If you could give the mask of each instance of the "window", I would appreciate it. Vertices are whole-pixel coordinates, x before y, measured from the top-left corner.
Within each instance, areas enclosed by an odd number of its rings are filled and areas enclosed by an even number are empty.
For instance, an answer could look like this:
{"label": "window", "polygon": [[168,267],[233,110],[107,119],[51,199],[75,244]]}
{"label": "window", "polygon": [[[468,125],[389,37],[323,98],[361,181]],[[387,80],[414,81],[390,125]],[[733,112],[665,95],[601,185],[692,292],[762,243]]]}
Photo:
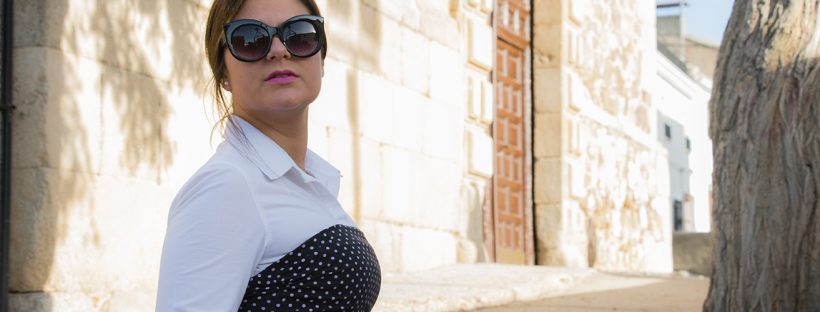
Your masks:
{"label": "window", "polygon": [[665,135],[667,139],[671,139],[671,127],[667,124],[664,125],[665,129]]}
{"label": "window", "polygon": [[686,138],[686,143],[685,141],[686,147],[686,149],[689,151],[691,151],[691,142],[689,138]]}
{"label": "window", "polygon": [[673,205],[674,211],[673,213],[674,217],[674,231],[678,232],[683,230],[683,209],[682,202],[679,200],[675,200]]}

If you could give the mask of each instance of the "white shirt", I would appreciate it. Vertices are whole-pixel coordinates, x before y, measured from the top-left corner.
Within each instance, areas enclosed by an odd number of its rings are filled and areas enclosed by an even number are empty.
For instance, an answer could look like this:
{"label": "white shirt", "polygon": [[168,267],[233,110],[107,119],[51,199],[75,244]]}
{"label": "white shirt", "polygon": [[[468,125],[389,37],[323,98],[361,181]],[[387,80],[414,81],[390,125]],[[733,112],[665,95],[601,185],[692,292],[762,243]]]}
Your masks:
{"label": "white shirt", "polygon": [[215,154],[184,184],[171,205],[161,260],[156,311],[237,311],[247,286],[249,279],[320,231],[336,224],[356,226],[337,201],[340,178],[339,170],[308,149],[305,161],[305,171],[301,170],[283,149],[253,126],[237,116],[232,116],[234,123],[244,132],[244,137],[230,126],[226,127],[225,142],[220,144]]}

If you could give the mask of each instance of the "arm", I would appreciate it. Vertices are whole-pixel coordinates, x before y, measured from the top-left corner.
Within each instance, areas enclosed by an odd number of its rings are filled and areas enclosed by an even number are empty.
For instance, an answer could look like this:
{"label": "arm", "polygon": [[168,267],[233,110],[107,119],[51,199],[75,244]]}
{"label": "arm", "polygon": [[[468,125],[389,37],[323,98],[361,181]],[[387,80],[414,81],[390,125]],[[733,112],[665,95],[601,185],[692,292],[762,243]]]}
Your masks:
{"label": "arm", "polygon": [[247,181],[239,170],[228,165],[206,169],[198,173],[187,183],[176,197],[169,213],[168,225],[161,260],[156,311],[237,311],[253,269],[261,257],[265,246],[264,227]]}

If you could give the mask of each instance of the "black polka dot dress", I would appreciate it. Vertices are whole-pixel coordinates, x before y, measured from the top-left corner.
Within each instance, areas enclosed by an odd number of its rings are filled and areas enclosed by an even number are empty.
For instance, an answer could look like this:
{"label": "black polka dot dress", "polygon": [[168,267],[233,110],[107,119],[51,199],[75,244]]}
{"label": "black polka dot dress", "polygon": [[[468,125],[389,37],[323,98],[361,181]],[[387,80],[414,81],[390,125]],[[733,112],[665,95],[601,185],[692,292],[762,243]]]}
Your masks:
{"label": "black polka dot dress", "polygon": [[353,227],[342,225],[335,225],[320,232],[307,240],[303,244],[251,278],[239,308],[239,312],[254,311],[371,311],[379,293],[381,281],[380,267],[374,252],[361,231]]}

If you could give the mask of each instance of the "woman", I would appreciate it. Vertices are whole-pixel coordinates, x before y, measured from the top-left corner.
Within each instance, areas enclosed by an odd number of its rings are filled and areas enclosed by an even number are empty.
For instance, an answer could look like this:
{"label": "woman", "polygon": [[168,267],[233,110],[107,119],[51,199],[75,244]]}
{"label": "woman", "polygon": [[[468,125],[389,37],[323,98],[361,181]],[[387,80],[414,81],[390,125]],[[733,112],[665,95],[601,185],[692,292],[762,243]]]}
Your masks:
{"label": "woman", "polygon": [[[172,203],[161,261],[157,305],[159,311],[370,311],[380,288],[380,270],[373,250],[337,201],[340,174],[334,167],[307,149],[308,106],[319,94],[326,47],[322,18],[314,0],[215,0],[209,14],[206,32],[206,51],[214,77],[214,89],[225,139],[211,159],[183,186]],[[223,90],[231,94],[230,106],[225,100]]]}

